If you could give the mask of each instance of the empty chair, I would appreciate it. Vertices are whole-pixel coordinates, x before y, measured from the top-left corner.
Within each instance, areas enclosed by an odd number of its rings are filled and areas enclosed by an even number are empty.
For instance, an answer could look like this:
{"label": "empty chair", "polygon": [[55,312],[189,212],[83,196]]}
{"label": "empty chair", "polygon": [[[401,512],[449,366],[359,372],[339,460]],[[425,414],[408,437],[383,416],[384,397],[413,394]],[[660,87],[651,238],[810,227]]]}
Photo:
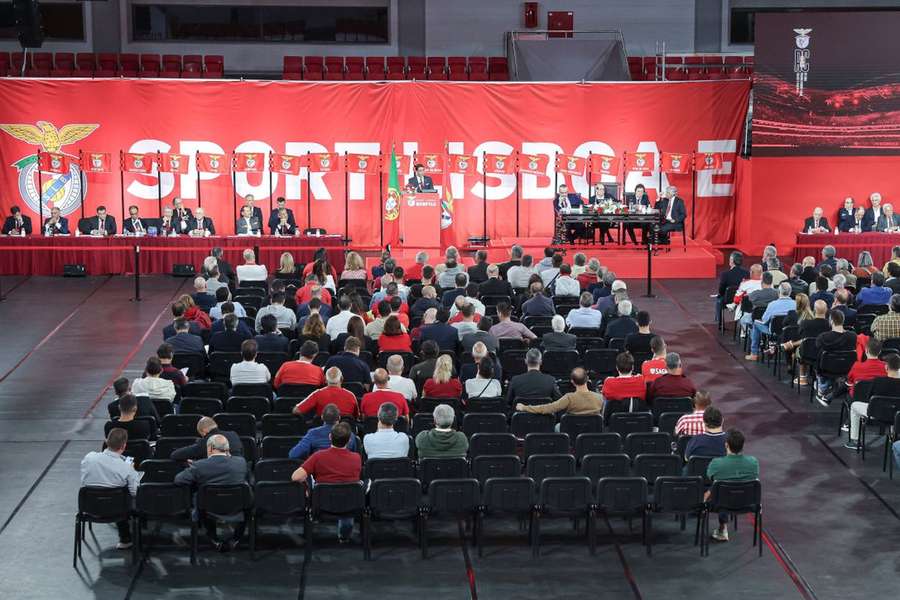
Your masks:
{"label": "empty chair", "polygon": [[541,365],[541,371],[559,378],[567,378],[571,372],[574,366],[580,362],[580,354],[576,351],[559,351],[549,350],[543,354]]}
{"label": "empty chair", "polygon": [[597,480],[596,506],[599,512],[606,517],[619,516],[630,519],[636,516],[641,518],[642,526],[642,544],[647,545],[647,521],[648,487],[647,481],[642,477],[607,477]]}
{"label": "empty chair", "polygon": [[[701,527],[705,513],[705,505],[703,500],[704,486],[702,477],[662,476],[657,478],[654,485],[653,502],[651,509],[647,516],[647,531],[646,535],[647,553],[651,554],[652,544],[652,513],[674,514],[683,518],[692,514],[696,516],[695,545],[701,544],[701,556],[703,552],[702,542],[700,538]],[[682,519],[682,529],[685,523]]]}
{"label": "empty chair", "polygon": [[384,478],[372,481],[368,493],[368,503],[367,516],[369,520],[367,527],[368,533],[365,537],[364,554],[366,559],[371,559],[371,524],[376,521],[413,520],[420,532],[422,519],[421,484],[416,478],[408,477],[404,478]]}
{"label": "empty chair", "polygon": [[473,458],[486,455],[507,455],[516,453],[517,441],[516,437],[512,434],[508,433],[476,433],[471,438],[469,442],[469,456]]}
{"label": "empty chair", "polygon": [[603,422],[602,415],[586,415],[564,414],[560,420],[560,432],[568,435],[570,440],[570,444],[574,444],[579,435],[586,433],[601,433],[603,429]]}
{"label": "empty chair", "polygon": [[474,413],[504,413],[504,418],[508,406],[505,398],[499,397],[494,398],[470,398],[466,400],[465,410],[467,414]]}
{"label": "empty chair", "polygon": [[575,461],[573,455],[549,454],[538,454],[528,457],[526,464],[526,475],[534,480],[536,484],[540,485],[541,481],[547,477],[562,477],[573,476],[575,473]]}
{"label": "empty chair", "polygon": [[625,451],[629,456],[634,457],[640,454],[665,454],[671,452],[671,438],[668,433],[658,432],[637,432],[628,434],[625,439]]}
{"label": "empty chair", "polygon": [[[204,485],[199,487],[197,494],[196,505],[198,516],[197,520],[192,520],[191,543],[191,562],[195,565],[198,542],[198,524],[206,519],[211,519],[215,521],[233,521],[243,516],[243,522],[252,521],[253,494],[249,484],[244,483],[236,485]],[[236,537],[240,530],[238,526],[235,531]]]}
{"label": "empty chair", "polygon": [[569,439],[567,435],[562,433],[530,433],[525,436],[524,449],[524,456],[527,461],[529,456],[536,454],[569,454]]}
{"label": "empty chair", "polygon": [[658,477],[663,476],[679,476],[682,471],[682,462],[679,456],[672,454],[642,454],[636,456],[633,460],[632,471],[635,476],[646,478],[648,485],[652,486]]}
{"label": "empty chair", "polygon": [[625,454],[589,454],[582,457],[580,469],[580,474],[590,478],[593,483],[605,477],[624,477],[628,475],[630,470],[631,460],[629,456]]}
{"label": "empty chair", "polygon": [[272,387],[267,383],[262,384],[252,383],[242,383],[240,384],[235,384],[231,390],[231,397],[262,396],[271,400],[273,398]]}
{"label": "empty chair", "polygon": [[193,445],[197,441],[197,437],[162,437],[157,440],[154,452],[154,459],[168,459],[173,451],[177,449]]}
{"label": "empty chair", "polygon": [[593,555],[595,544],[593,509],[593,496],[590,479],[586,477],[548,477],[538,484],[540,489],[539,498],[535,509],[532,534],[533,544],[533,556],[537,557],[540,553],[541,535],[541,520],[552,517],[568,517],[577,519],[585,517],[589,548]]}
{"label": "empty chair", "polygon": [[510,476],[508,477],[492,477],[483,482],[482,509],[477,516],[477,524],[475,528],[479,556],[483,555],[484,527],[484,517],[496,517],[503,514],[516,517],[521,521],[527,519],[529,524],[529,542],[532,536],[532,515],[535,503],[535,482],[528,477]]}
{"label": "empty chair", "polygon": [[183,397],[179,405],[179,412],[186,415],[191,414],[206,416],[212,416],[217,413],[224,411],[221,400],[210,398],[203,398]]}
{"label": "empty chair", "polygon": [[272,407],[268,398],[261,396],[234,396],[228,399],[226,406],[229,413],[248,413],[257,421],[261,420],[265,414],[269,413]]}
{"label": "empty chair", "polygon": [[304,536],[307,532],[308,518],[305,483],[291,481],[257,480],[254,486],[254,499],[252,511],[253,516],[250,520],[250,545],[251,559],[255,558],[259,522],[265,519],[272,519],[285,520],[298,518],[303,522]]}
{"label": "empty chair", "polygon": [[603,348],[601,349],[588,349],[583,356],[584,366],[588,371],[592,380],[600,377],[613,376],[617,374],[616,365],[616,358],[620,351],[613,349]]}
{"label": "empty chair", "polygon": [[616,433],[587,433],[579,435],[576,439],[575,448],[575,455],[579,463],[587,454],[619,454],[622,450],[622,438],[620,434]]}
{"label": "empty chair", "polygon": [[160,427],[162,437],[196,437],[199,435],[197,431],[197,425],[202,415],[198,414],[168,414],[163,417]]}
{"label": "empty chair", "polygon": [[502,413],[469,413],[464,415],[462,423],[462,430],[468,438],[477,433],[506,433],[508,429],[506,415]]}
{"label": "empty chair", "polygon": [[495,477],[517,477],[521,475],[521,462],[518,456],[513,455],[484,455],[476,457],[472,460],[471,469],[471,475],[475,478],[482,484],[488,479]]}
{"label": "empty chair", "polygon": [[140,470],[144,473],[141,479],[141,483],[169,483],[173,482],[175,477],[184,467],[180,462],[168,459],[154,459],[143,460]]}
{"label": "empty chair", "polygon": [[627,436],[629,433],[642,432],[648,432],[652,431],[653,423],[653,418],[651,413],[615,413],[610,416],[608,427],[609,431],[618,433],[623,436]]}
{"label": "empty chair", "polygon": [[227,413],[216,413],[213,417],[219,429],[227,431],[233,431],[240,436],[256,437],[256,419],[252,413],[230,412]]}
{"label": "empty chair", "polygon": [[673,398],[658,397],[653,399],[653,403],[650,409],[657,421],[662,413],[672,413],[687,414],[693,411],[693,400],[689,397]]}
{"label": "empty chair", "polygon": [[673,435],[677,424],[682,415],[681,413],[666,412],[659,415],[658,420],[658,428],[659,432],[664,432]]}
{"label": "empty chair", "polygon": [[298,401],[303,399],[321,387],[320,385],[306,384],[281,384],[276,391],[278,397],[291,397],[298,398]]}
{"label": "empty chair", "polygon": [[143,529],[148,521],[186,523],[191,522],[191,514],[192,504],[190,488],[182,485],[176,485],[170,481],[166,482],[154,482],[146,481],[146,474],[138,488],[133,516],[133,529],[135,534],[134,547],[135,554],[140,553],[143,543]]}
{"label": "empty chair", "polygon": [[421,541],[422,557],[427,559],[427,524],[430,519],[447,516],[456,519],[464,518],[474,520],[480,507],[480,488],[477,479],[456,478],[454,479],[434,479],[428,487],[428,493],[426,502],[422,512],[421,533]]}
{"label": "empty chair", "polygon": [[283,458],[268,458],[258,461],[254,466],[254,478],[257,482],[262,481],[290,481],[294,471],[301,466],[302,461],[297,459]]}
{"label": "empty chair", "polygon": [[429,486],[430,482],[436,479],[447,479],[464,478],[468,476],[468,464],[465,458],[424,458],[419,461],[419,478],[425,487]]}
{"label": "empty chair", "polygon": [[555,421],[553,416],[549,415],[521,412],[517,412],[512,415],[510,427],[510,431],[519,439],[524,439],[527,434],[532,433],[550,433],[554,432]]}
{"label": "empty chair", "polygon": [[262,440],[262,458],[287,458],[290,450],[301,440],[300,436],[265,436]]}
{"label": "empty chair", "polygon": [[368,459],[364,465],[365,471],[365,478],[372,480],[381,479],[415,478],[416,474],[415,464],[408,458],[380,458],[378,459]]}
{"label": "empty chair", "polygon": [[262,437],[275,435],[280,436],[301,436],[306,432],[307,428],[306,423],[299,417],[289,414],[265,414],[262,419],[261,433]]}

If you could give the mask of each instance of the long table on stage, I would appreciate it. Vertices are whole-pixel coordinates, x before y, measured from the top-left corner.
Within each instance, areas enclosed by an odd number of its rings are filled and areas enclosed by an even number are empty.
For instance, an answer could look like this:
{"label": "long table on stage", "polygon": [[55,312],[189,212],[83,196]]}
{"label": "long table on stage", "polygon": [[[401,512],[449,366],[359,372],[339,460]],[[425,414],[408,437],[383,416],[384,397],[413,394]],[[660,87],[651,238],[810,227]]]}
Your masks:
{"label": "long table on stage", "polygon": [[343,243],[340,235],[286,237],[266,236],[216,236],[204,238],[180,237],[138,237],[116,236],[106,238],[87,236],[22,237],[12,236],[0,237],[0,275],[61,275],[65,264],[84,264],[89,275],[121,274],[134,272],[134,247],[140,246],[139,259],[141,273],[171,273],[173,264],[192,264],[199,270],[203,260],[214,246],[222,247],[225,259],[235,266],[243,262],[242,253],[245,249],[259,247],[258,263],[266,265],[270,272],[278,268],[282,252],[291,252],[296,263],[311,261],[316,248],[322,247],[326,249],[329,261],[339,270],[343,262]]}
{"label": "long table on stage", "polygon": [[[619,244],[624,243],[623,236],[623,227],[627,225],[640,226],[646,228],[659,224],[659,213],[656,209],[645,213],[603,213],[591,211],[583,212],[562,212],[560,216],[563,223],[568,226],[575,225],[593,226],[599,229],[599,225],[608,225],[619,230]],[[591,236],[593,240],[594,233],[592,231]]]}
{"label": "long table on stage", "polygon": [[801,262],[804,256],[815,256],[817,263],[821,258],[821,248],[827,245],[835,246],[838,258],[845,258],[855,265],[861,251],[870,251],[875,265],[879,268],[891,258],[891,248],[900,244],[900,233],[890,233],[866,232],[860,233],[797,234],[794,252],[794,262]]}

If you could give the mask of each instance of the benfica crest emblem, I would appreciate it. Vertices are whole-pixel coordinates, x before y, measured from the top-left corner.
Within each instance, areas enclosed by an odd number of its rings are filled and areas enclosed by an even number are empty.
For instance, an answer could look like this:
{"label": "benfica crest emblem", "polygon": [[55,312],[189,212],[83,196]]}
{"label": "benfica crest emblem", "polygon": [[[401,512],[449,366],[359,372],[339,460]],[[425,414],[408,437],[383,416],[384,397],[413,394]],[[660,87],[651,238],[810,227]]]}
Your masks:
{"label": "benfica crest emblem", "polygon": [[215,169],[219,169],[220,165],[219,157],[213,156],[209,159],[209,164],[211,168]]}
{"label": "benfica crest emblem", "polygon": [[642,156],[638,156],[635,162],[636,166],[640,167],[644,167],[646,164],[646,159]]}
{"label": "benfica crest emblem", "polygon": [[176,156],[172,156],[170,159],[170,165],[172,170],[179,170],[180,168],[180,157]]}
{"label": "benfica crest emblem", "polygon": [[672,168],[678,171],[681,167],[681,159],[677,158],[673,158],[671,161]]}
{"label": "benfica crest emblem", "polygon": [[256,166],[257,162],[255,156],[256,155],[248,155],[245,162],[248,169],[254,169]]}
{"label": "benfica crest emblem", "polygon": [[610,160],[604,158],[604,159],[601,160],[601,168],[604,170],[608,170],[611,168],[611,164]]}
{"label": "benfica crest emblem", "polygon": [[532,170],[537,170],[539,166],[537,161],[534,160],[530,160],[528,164],[528,168]]}
{"label": "benfica crest emblem", "polygon": [[711,166],[715,163],[715,159],[714,156],[708,154],[704,157],[704,161],[707,166]]}
{"label": "benfica crest emblem", "polygon": [[499,159],[495,161],[495,166],[498,171],[501,171],[505,169],[505,161],[501,159]]}
{"label": "benfica crest emblem", "polygon": [[92,168],[98,170],[103,168],[103,159],[102,155],[92,154],[90,159]]}
{"label": "benfica crest emblem", "polygon": [[330,168],[330,158],[327,156],[323,156],[320,160],[320,164],[321,168],[326,169]]}
{"label": "benfica crest emblem", "polygon": [[459,160],[458,163],[458,168],[461,170],[465,170],[467,169],[469,164],[467,160]]}
{"label": "benfica crest emblem", "polygon": [[366,169],[368,165],[368,161],[365,159],[360,159],[358,162],[358,169],[362,170]]}
{"label": "benfica crest emblem", "polygon": [[567,162],[567,169],[571,170],[575,170],[577,167],[576,161],[569,159]]}
{"label": "benfica crest emblem", "polygon": [[430,169],[434,169],[436,167],[437,163],[435,159],[433,158],[429,158],[426,162],[426,166]]}
{"label": "benfica crest emblem", "polygon": [[144,167],[143,161],[143,157],[139,156],[136,156],[133,161],[133,165],[135,169],[143,169]]}
{"label": "benfica crest emblem", "polygon": [[281,162],[281,167],[283,170],[287,170],[291,169],[292,165],[292,164],[290,160],[283,159]]}

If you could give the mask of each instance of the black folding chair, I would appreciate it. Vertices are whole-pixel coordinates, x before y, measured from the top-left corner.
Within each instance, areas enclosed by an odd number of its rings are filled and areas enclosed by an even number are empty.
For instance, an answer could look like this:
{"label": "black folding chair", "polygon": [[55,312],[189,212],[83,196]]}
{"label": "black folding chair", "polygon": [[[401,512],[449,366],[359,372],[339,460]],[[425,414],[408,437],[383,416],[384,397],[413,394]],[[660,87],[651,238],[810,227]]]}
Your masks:
{"label": "black folding chair", "polygon": [[593,496],[590,479],[586,477],[574,476],[570,477],[547,477],[540,484],[539,499],[534,511],[533,528],[533,555],[536,559],[540,554],[541,534],[541,521],[546,518],[557,517],[575,518],[576,531],[579,518],[584,517],[586,521],[586,526],[589,548],[592,555],[595,550],[595,540],[593,506]]}
{"label": "black folding chair", "polygon": [[506,414],[502,413],[468,413],[463,416],[462,425],[462,431],[468,438],[478,433],[506,433],[508,429]]}
{"label": "black folding chair", "polygon": [[603,430],[603,420],[602,415],[584,415],[564,414],[560,420],[560,432],[568,435],[570,440],[570,444],[574,445],[579,435],[587,433],[601,433]]}
{"label": "black folding chair", "polygon": [[420,528],[422,557],[427,559],[427,525],[430,519],[447,516],[455,520],[464,519],[473,521],[473,531],[475,526],[474,522],[480,507],[480,487],[477,479],[465,478],[458,478],[446,479],[442,478],[431,481],[428,490],[427,500],[422,510],[422,519]]}
{"label": "black folding chair", "polygon": [[198,415],[211,417],[217,413],[223,412],[223,404],[220,400],[212,398],[192,397],[182,397],[179,407],[179,413],[185,415]]}
{"label": "black folding chair", "polygon": [[141,479],[141,483],[172,483],[176,475],[184,469],[183,465],[180,462],[168,459],[149,459],[143,461],[140,466],[140,470],[143,474]]}
{"label": "black folding chair", "polygon": [[162,437],[200,437],[197,428],[197,424],[202,416],[201,414],[170,414],[163,417],[160,425]]}
{"label": "black folding chair", "polygon": [[532,433],[550,433],[554,432],[555,424],[555,418],[551,415],[522,412],[517,412],[512,415],[510,425],[510,432],[515,435],[517,439],[524,439],[527,434]]}
{"label": "black folding chair", "polygon": [[270,458],[257,461],[254,466],[254,478],[256,482],[265,481],[291,481],[291,475],[301,466],[302,461],[298,459],[282,458]]}
{"label": "black folding chair", "polygon": [[368,507],[366,511],[369,531],[365,538],[364,551],[365,559],[370,561],[372,540],[371,529],[371,524],[376,521],[384,521],[411,520],[419,532],[418,545],[422,546],[423,524],[421,493],[421,484],[417,479],[410,477],[389,478],[373,479],[368,494]]}
{"label": "black folding chair", "polygon": [[684,530],[686,516],[694,514],[696,518],[695,545],[701,545],[701,557],[703,553],[703,542],[700,538],[701,527],[705,514],[706,507],[703,499],[704,489],[703,477],[662,476],[657,478],[654,485],[653,502],[651,510],[647,517],[647,554],[650,555],[652,550],[652,517],[653,513],[668,514],[674,514],[680,517],[681,529]]}
{"label": "black folding chair", "polygon": [[513,515],[521,522],[528,521],[529,544],[533,544],[533,515],[535,503],[535,482],[529,477],[509,476],[507,477],[491,477],[482,482],[483,488],[481,508],[476,517],[475,533],[479,556],[483,556],[483,546],[485,530],[484,521],[486,517],[495,517],[499,515]]}
{"label": "black folding chair", "polygon": [[622,450],[622,436],[618,433],[609,432],[605,433],[587,433],[579,435],[576,439],[575,448],[575,456],[580,464],[586,455],[593,454],[619,454]]}
{"label": "black folding chair", "polygon": [[170,482],[149,482],[142,479],[135,501],[135,507],[132,526],[135,537],[134,541],[136,553],[140,553],[143,546],[143,529],[148,521],[167,522],[180,522],[187,523],[191,522],[191,512],[192,506],[190,488]]}
{"label": "black folding chair", "polygon": [[598,512],[606,517],[619,516],[628,519],[629,527],[633,517],[640,517],[642,524],[642,543],[646,546],[647,540],[648,483],[643,477],[605,477],[598,480],[596,490]]}
{"label": "black folding chair", "polygon": [[368,459],[364,465],[365,469],[364,477],[369,480],[388,479],[406,479],[415,478],[416,474],[416,470],[415,463],[408,458],[390,458]]}
{"label": "black folding chair", "polygon": [[265,414],[271,412],[272,407],[269,399],[264,396],[232,396],[227,400],[226,408],[229,413],[248,413],[253,417],[255,421],[260,421]]}
{"label": "black folding chair", "polygon": [[669,434],[664,432],[637,432],[628,434],[625,439],[625,452],[633,458],[640,454],[665,454],[671,452],[672,448],[671,438]]}
{"label": "black folding chair", "polygon": [[472,461],[471,466],[471,476],[478,480],[483,485],[486,480],[495,477],[516,477],[520,476],[522,471],[521,462],[518,456],[512,454],[510,455],[484,455],[475,457]]}
{"label": "black folding chair", "polygon": [[573,456],[568,454],[536,454],[529,457],[526,462],[526,475],[534,480],[538,486],[545,478],[552,477],[569,477],[575,475],[575,460]]}
{"label": "black folding chair", "polygon": [[197,507],[198,519],[192,521],[191,542],[191,552],[192,564],[196,564],[196,557],[198,545],[198,536],[199,522],[207,518],[217,521],[231,522],[242,518],[246,522],[251,521],[254,498],[249,484],[244,483],[235,485],[206,485],[199,487],[197,494]]}
{"label": "black folding chair", "polygon": [[642,432],[651,432],[653,425],[653,415],[648,412],[643,412],[639,413],[615,413],[610,416],[608,427],[608,431],[618,433],[624,437],[631,433]]}
{"label": "black folding chair", "polygon": [[239,436],[255,437],[257,432],[256,424],[257,420],[253,414],[242,412],[228,412],[226,413],[216,413],[213,417],[219,429],[225,431],[233,431]]}
{"label": "black folding chair", "polygon": [[119,487],[115,488],[86,486],[80,488],[78,494],[78,509],[75,516],[75,534],[73,552],[73,568],[77,568],[77,561],[82,555],[82,545],[85,535],[85,525],[95,523],[108,523],[129,522],[131,517],[131,497],[128,487]]}
{"label": "black folding chair", "polygon": [[455,479],[466,478],[468,475],[468,463],[464,457],[449,457],[447,458],[428,458],[420,459],[418,463],[419,469],[419,478],[426,489],[434,479]]}
{"label": "black folding chair", "polygon": [[366,505],[364,485],[362,481],[345,483],[320,483],[313,486],[311,498],[311,521],[308,527],[308,544],[312,547],[314,536],[314,530],[317,523],[327,518],[356,518],[360,519],[363,548],[365,558],[368,541],[368,521],[366,517]]}
{"label": "black folding chair", "polygon": [[510,433],[476,433],[469,439],[469,456],[474,459],[480,456],[489,455],[508,455],[516,453],[517,443],[516,437]]}
{"label": "black folding chair", "polygon": [[[761,539],[762,527],[761,485],[758,479],[751,481],[717,481],[713,482],[705,516],[701,535],[704,539],[709,536],[709,524],[710,514],[714,513],[727,512],[731,514],[740,514],[750,513],[754,514],[753,546],[759,545],[758,553],[761,557],[763,544]],[[709,544],[706,543],[706,556],[709,552]]]}
{"label": "black folding chair", "polygon": [[254,502],[250,524],[250,548],[251,560],[255,558],[255,554],[257,543],[259,520],[270,519],[289,520],[299,518],[303,524],[303,533],[306,538],[309,520],[306,496],[306,487],[305,483],[289,481],[258,480],[254,486]]}
{"label": "black folding chair", "polygon": [[631,462],[630,456],[624,454],[586,454],[580,462],[580,474],[589,478],[595,483],[601,479],[608,477],[626,477],[629,473]]}

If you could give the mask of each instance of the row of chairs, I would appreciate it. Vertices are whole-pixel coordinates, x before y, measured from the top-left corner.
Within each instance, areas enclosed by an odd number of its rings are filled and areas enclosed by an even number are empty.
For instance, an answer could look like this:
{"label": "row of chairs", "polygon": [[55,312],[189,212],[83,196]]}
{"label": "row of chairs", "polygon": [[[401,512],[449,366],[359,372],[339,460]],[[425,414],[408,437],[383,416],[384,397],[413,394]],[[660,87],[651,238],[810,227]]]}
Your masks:
{"label": "row of chairs", "polygon": [[115,53],[104,53],[38,52],[27,55],[21,52],[0,52],[0,74],[15,76],[21,74],[23,64],[26,76],[43,77],[165,77],[170,78],[189,77],[222,78],[224,73],[224,57],[220,55],[202,55]]}
{"label": "row of chairs", "polygon": [[293,80],[415,80],[502,81],[509,79],[507,57],[459,56],[444,57],[396,56],[283,56],[283,78]]}
{"label": "row of chairs", "polygon": [[538,483],[530,477],[491,477],[482,482],[472,478],[442,478],[431,481],[424,496],[422,483],[416,478],[373,479],[367,491],[364,482],[316,484],[307,497],[306,485],[293,482],[257,480],[252,488],[249,484],[199,487],[196,497],[196,518],[189,488],[168,483],[141,483],[133,508],[127,488],[83,487],[79,492],[72,566],[77,567],[86,525],[130,520],[134,533],[133,561],[143,548],[143,530],[150,521],[191,523],[191,564],[195,564],[198,551],[198,519],[209,517],[219,520],[242,518],[249,524],[251,559],[255,557],[259,523],[264,520],[302,521],[307,550],[312,550],[315,524],[327,519],[352,518],[359,519],[364,560],[371,559],[372,523],[387,521],[413,521],[423,559],[428,557],[427,523],[442,517],[471,524],[471,531],[481,556],[487,521],[509,515],[529,524],[529,542],[535,559],[540,555],[541,523],[550,518],[574,518],[577,531],[580,518],[585,520],[589,551],[594,554],[597,540],[595,522],[598,517],[640,518],[642,522],[642,542],[650,555],[652,514],[672,514],[680,517],[683,530],[687,515],[697,518],[694,545],[700,545],[701,556],[708,555],[707,539],[709,512],[749,513],[754,515],[753,542],[762,554],[761,486],[759,482],[714,482],[708,503],[703,498],[706,487],[702,476],[656,476],[652,483],[643,477],[603,477],[594,482],[586,476],[546,477]]}
{"label": "row of chairs", "polygon": [[[673,80],[683,80],[745,78],[752,76],[754,69],[754,57],[750,55],[706,55],[674,56],[666,55],[665,60],[665,69],[666,79]],[[630,73],[632,80],[657,80],[662,78],[662,58],[655,56],[631,56],[627,59]]]}

